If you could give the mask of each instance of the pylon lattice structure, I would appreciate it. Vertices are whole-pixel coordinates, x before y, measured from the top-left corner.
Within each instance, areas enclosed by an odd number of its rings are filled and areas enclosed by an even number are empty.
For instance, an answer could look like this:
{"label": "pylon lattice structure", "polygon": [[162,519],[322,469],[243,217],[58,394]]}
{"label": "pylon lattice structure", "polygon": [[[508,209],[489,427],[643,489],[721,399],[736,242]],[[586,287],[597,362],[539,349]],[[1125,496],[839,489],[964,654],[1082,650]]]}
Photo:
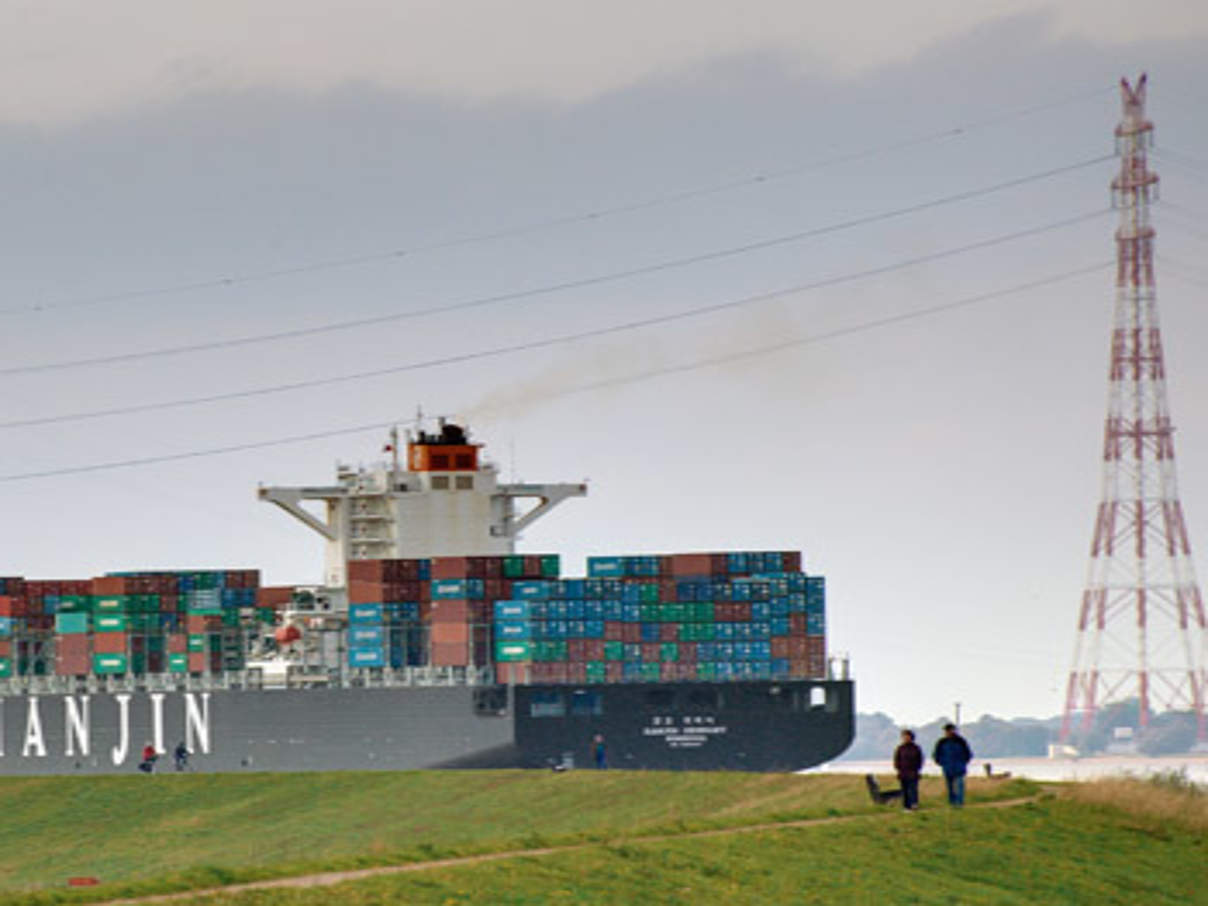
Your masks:
{"label": "pylon lattice structure", "polygon": [[1064,742],[1091,729],[1097,711],[1107,703],[1132,698],[1139,700],[1140,730],[1147,728],[1151,710],[1188,710],[1195,713],[1199,741],[1207,739],[1204,713],[1206,634],[1204,604],[1194,574],[1188,535],[1177,489],[1172,422],[1167,401],[1166,376],[1154,279],[1154,232],[1148,210],[1156,199],[1158,178],[1147,166],[1146,149],[1152,145],[1153,125],[1145,119],[1146,75],[1133,86],[1122,79],[1123,118],[1115,132],[1121,170],[1112,182],[1113,202],[1121,213],[1116,238],[1118,270],[1110,359],[1108,408],[1104,434],[1102,492],[1094,527],[1087,581],[1080,606],[1073,663],[1068,680],[1061,738]]}

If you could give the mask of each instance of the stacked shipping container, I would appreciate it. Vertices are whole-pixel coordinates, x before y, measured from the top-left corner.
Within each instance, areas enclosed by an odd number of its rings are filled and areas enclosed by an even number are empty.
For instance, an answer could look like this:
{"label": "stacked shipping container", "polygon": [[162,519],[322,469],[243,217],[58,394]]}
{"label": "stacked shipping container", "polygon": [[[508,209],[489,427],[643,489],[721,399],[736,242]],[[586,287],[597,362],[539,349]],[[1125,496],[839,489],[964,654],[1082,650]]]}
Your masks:
{"label": "stacked shipping container", "polygon": [[0,638],[0,675],[55,673],[66,676],[214,672],[243,667],[244,650],[239,628],[241,620],[254,618],[258,602],[259,573],[253,570],[119,573],[87,580],[34,581],[17,578],[0,579],[0,611],[8,637]]}
{"label": "stacked shipping container", "polygon": [[[749,679],[821,678],[826,676],[825,578],[803,574],[798,552],[728,552],[722,553],[588,558],[588,577],[560,579],[557,556],[462,557],[427,560],[350,561],[350,615],[361,605],[375,605],[385,615],[393,597],[415,596],[414,606],[420,633],[427,632],[426,659],[406,662],[440,666],[495,665],[501,681],[538,682],[703,681]],[[387,649],[371,654],[359,650],[358,639],[350,638],[349,663],[355,667],[400,666]]]}

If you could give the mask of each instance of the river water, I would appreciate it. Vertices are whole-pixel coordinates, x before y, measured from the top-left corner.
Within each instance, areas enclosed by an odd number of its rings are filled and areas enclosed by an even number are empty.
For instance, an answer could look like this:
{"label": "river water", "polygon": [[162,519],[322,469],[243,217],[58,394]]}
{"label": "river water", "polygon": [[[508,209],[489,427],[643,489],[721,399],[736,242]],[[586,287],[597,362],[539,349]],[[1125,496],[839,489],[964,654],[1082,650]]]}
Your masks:
{"label": "river water", "polygon": [[[1208,754],[1191,755],[1154,758],[1119,756],[1108,756],[1077,758],[1028,758],[976,759],[970,764],[970,774],[976,776],[984,775],[986,763],[990,763],[994,773],[1009,772],[1013,775],[1041,781],[1082,781],[1113,776],[1134,776],[1143,777],[1169,772],[1184,773],[1191,781],[1208,786]],[[832,762],[812,769],[807,773],[837,773],[893,775],[892,761],[887,759],[883,761],[844,761]],[[925,769],[924,774],[938,774],[938,769],[931,764]]]}

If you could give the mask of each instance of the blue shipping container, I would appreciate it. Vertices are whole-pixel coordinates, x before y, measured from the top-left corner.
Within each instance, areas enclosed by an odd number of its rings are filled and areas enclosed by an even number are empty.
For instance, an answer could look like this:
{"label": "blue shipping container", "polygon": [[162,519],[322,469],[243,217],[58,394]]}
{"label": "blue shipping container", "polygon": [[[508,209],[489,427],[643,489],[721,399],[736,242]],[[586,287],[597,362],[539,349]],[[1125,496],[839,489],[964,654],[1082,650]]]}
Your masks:
{"label": "blue shipping container", "polygon": [[531,609],[530,602],[510,600],[508,601],[495,601],[494,606],[494,615],[496,620],[526,620],[531,618]]}
{"label": "blue shipping container", "polygon": [[587,557],[588,578],[618,578],[626,575],[625,569],[626,565],[624,557]]}
{"label": "blue shipping container", "polygon": [[348,642],[350,648],[381,647],[384,643],[384,631],[381,625],[358,624],[350,626],[348,632]]}
{"label": "blue shipping container", "polygon": [[384,667],[386,662],[385,650],[381,647],[374,648],[349,648],[348,657],[349,665],[353,667]]}
{"label": "blue shipping container", "polygon": [[527,621],[501,621],[495,623],[495,636],[497,640],[504,641],[527,640],[532,638],[532,624]]}
{"label": "blue shipping container", "polygon": [[357,603],[349,605],[349,623],[381,623],[383,619],[383,606],[379,603]]}

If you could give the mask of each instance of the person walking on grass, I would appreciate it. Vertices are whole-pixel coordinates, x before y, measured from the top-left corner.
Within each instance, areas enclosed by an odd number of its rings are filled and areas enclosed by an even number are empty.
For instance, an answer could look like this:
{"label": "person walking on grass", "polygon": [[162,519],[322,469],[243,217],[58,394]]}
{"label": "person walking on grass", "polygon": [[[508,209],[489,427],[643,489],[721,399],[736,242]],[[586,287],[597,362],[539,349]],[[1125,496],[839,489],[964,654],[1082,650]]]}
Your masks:
{"label": "person walking on grass", "polygon": [[918,791],[920,775],[924,760],[921,748],[916,744],[914,731],[904,728],[901,732],[901,741],[894,753],[894,766],[900,783],[903,806],[906,810],[918,810]]}
{"label": "person walking on grass", "polygon": [[972,751],[965,739],[958,734],[956,726],[950,722],[944,725],[944,736],[937,741],[933,753],[933,759],[942,769],[946,785],[949,805],[960,808],[964,803],[966,767],[973,757]]}

